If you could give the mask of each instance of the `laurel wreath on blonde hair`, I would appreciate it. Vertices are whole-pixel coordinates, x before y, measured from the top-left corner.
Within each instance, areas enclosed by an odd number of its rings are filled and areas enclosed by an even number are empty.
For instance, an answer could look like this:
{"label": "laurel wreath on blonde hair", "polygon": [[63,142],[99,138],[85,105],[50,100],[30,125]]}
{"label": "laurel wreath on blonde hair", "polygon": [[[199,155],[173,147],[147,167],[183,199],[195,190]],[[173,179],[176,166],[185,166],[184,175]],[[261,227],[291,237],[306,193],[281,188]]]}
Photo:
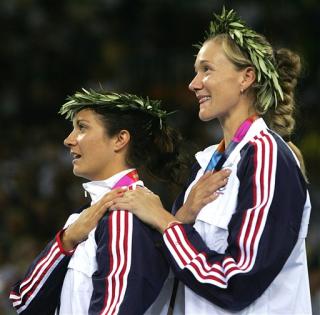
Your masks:
{"label": "laurel wreath on blonde hair", "polygon": [[145,99],[135,95],[126,93],[120,94],[114,92],[110,92],[102,90],[98,92],[92,89],[88,90],[82,88],[82,91],[78,91],[73,95],[67,97],[67,102],[62,105],[59,111],[59,114],[64,115],[66,119],[73,119],[75,114],[79,111],[88,107],[92,108],[96,107],[108,109],[112,110],[116,109],[122,111],[135,110],[143,112],[159,119],[160,129],[162,128],[163,122],[167,116],[173,113],[162,109],[161,106],[161,101],[157,100],[152,100],[147,97]]}
{"label": "laurel wreath on blonde hair", "polygon": [[214,14],[212,21],[210,23],[209,32],[206,32],[206,36],[205,41],[214,37],[219,34],[228,34],[235,43],[243,50],[248,53],[250,59],[257,72],[257,81],[261,87],[257,93],[257,100],[265,113],[273,104],[276,108],[279,98],[283,101],[283,92],[279,82],[279,75],[275,67],[272,55],[270,52],[270,46],[261,41],[261,36],[247,26],[236,13],[233,9],[228,11],[223,7],[221,15]]}

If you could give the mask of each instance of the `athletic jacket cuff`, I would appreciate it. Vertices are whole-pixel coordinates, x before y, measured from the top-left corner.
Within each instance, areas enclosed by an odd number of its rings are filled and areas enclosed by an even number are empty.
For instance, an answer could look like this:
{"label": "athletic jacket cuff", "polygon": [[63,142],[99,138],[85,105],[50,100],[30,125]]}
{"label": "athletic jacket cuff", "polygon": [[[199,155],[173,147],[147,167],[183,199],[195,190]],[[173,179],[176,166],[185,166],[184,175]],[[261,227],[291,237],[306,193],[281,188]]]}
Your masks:
{"label": "athletic jacket cuff", "polygon": [[62,254],[66,255],[67,256],[72,256],[72,255],[74,252],[77,246],[73,249],[69,251],[65,250],[62,245],[62,241],[61,238],[65,230],[66,229],[63,229],[59,231],[56,235],[56,240],[59,248]]}

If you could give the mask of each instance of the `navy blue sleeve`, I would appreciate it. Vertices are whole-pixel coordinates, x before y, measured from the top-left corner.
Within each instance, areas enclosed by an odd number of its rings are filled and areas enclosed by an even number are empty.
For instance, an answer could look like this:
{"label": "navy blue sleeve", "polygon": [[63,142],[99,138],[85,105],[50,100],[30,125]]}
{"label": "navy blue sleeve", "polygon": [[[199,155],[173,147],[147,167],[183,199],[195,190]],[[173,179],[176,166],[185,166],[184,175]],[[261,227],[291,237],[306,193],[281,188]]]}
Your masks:
{"label": "navy blue sleeve", "polygon": [[208,248],[198,233],[192,226],[176,224],[165,231],[164,236],[166,251],[173,269],[177,277],[195,292],[218,306],[233,311],[240,311],[249,305],[262,294],[279,273],[285,264],[295,245],[298,237],[306,198],[306,186],[300,170],[290,151],[282,141],[268,132],[252,140],[241,152],[242,156],[238,166],[237,176],[240,183],[236,208],[228,226],[228,245],[224,254],[220,254]]}
{"label": "navy blue sleeve", "polygon": [[185,193],[190,184],[192,183],[196,176],[200,168],[200,166],[197,161],[196,163],[193,164],[190,173],[190,175],[187,181],[182,190],[179,194],[177,198],[175,200],[172,207],[172,214],[175,215],[182,205],[183,205]]}
{"label": "navy blue sleeve", "polygon": [[133,314],[138,315],[144,313],[156,299],[168,274],[169,269],[168,264],[162,252],[158,247],[157,242],[161,239],[161,235],[144,224],[129,212],[120,210],[109,213],[100,221],[95,234],[97,246],[97,251],[96,255],[98,267],[97,271],[93,275],[93,292],[89,309],[89,314]]}
{"label": "navy blue sleeve", "polygon": [[24,278],[15,284],[10,294],[10,300],[17,313],[24,315],[31,315],[38,314],[45,315],[54,314],[54,312],[59,303],[61,290],[70,257],[70,255],[63,250],[60,240],[60,231],[54,240],[51,241],[34,261],[29,268]]}

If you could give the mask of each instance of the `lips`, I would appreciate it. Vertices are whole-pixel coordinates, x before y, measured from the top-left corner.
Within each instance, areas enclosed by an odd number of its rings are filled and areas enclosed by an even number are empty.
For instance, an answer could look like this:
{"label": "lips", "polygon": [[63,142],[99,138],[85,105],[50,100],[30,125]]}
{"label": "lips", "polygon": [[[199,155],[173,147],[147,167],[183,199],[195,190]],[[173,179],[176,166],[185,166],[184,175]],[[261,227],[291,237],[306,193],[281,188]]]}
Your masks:
{"label": "lips", "polygon": [[71,156],[73,157],[73,161],[75,161],[81,158],[81,155],[75,152],[70,152]]}
{"label": "lips", "polygon": [[201,104],[211,99],[211,97],[206,95],[201,95],[203,96],[197,96],[198,100],[199,100],[199,104]]}

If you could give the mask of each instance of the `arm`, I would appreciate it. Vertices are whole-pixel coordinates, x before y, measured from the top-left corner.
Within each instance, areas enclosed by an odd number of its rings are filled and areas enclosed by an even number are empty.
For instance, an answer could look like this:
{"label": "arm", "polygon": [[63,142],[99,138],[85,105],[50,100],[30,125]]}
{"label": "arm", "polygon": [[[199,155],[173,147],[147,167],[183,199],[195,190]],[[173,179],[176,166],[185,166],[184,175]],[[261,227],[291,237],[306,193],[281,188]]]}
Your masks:
{"label": "arm", "polygon": [[72,250],[81,242],[87,238],[90,231],[94,229],[107,210],[113,203],[114,198],[121,196],[126,190],[126,188],[116,188],[106,194],[95,204],[83,210],[77,220],[67,227],[62,236],[62,247],[67,250]]}
{"label": "arm", "polygon": [[10,296],[14,308],[21,314],[52,314],[58,303],[61,289],[67,269],[70,258],[77,244],[86,239],[89,233],[97,224],[108,208],[114,202],[112,201],[116,196],[120,196],[126,189],[119,188],[113,190],[107,194],[96,204],[83,210],[77,218],[71,225],[68,219],[66,225],[66,229],[59,232],[54,240],[50,242],[44,250],[35,260],[30,267],[24,279],[15,284]]}
{"label": "arm", "polygon": [[128,191],[121,197],[114,200],[114,204],[110,208],[110,210],[122,209],[126,209],[139,217],[142,221],[158,230],[162,234],[170,224],[170,223],[179,221],[180,222],[188,224],[193,223],[199,212],[206,204],[213,201],[219,197],[218,189],[226,185],[231,170],[226,169],[215,173],[209,172],[203,175],[191,190],[185,204],[177,211],[175,215],[171,214],[163,208],[160,198],[149,190],[144,188]]}
{"label": "arm", "polygon": [[249,144],[242,152],[243,156],[239,163],[237,175],[240,181],[237,206],[228,226],[229,235],[228,240],[228,246],[224,254],[220,254],[208,248],[198,233],[193,227],[180,224],[176,224],[166,230],[164,236],[167,254],[171,265],[177,277],[195,292],[220,307],[234,311],[242,310],[249,305],[263,293],[283,268],[295,245],[298,237],[306,196],[305,184],[298,167],[291,156],[278,149],[278,145],[268,133]]}
{"label": "arm", "polygon": [[58,304],[61,289],[66,272],[68,263],[72,252],[66,252],[62,247],[60,237],[62,230],[57,235],[54,240],[52,240],[35,260],[29,268],[24,278],[15,284],[10,294],[10,299],[17,313],[25,315],[30,314],[53,314]]}
{"label": "arm", "polygon": [[[218,172],[208,172],[201,176],[197,182],[192,188],[185,203],[179,208],[175,215],[176,219],[186,224],[193,224],[198,214],[203,207],[209,203],[217,199],[219,195],[218,189],[222,188],[227,184],[228,178],[231,172],[229,169],[225,169]],[[163,232],[163,230],[160,231]]]}
{"label": "arm", "polygon": [[143,314],[156,299],[167,276],[169,268],[166,260],[163,254],[156,245],[157,239],[161,241],[161,235],[148,227],[130,213],[126,211],[119,210],[111,212],[100,221],[95,234],[97,246],[97,252],[96,256],[98,267],[93,276],[93,291],[88,314]]}

